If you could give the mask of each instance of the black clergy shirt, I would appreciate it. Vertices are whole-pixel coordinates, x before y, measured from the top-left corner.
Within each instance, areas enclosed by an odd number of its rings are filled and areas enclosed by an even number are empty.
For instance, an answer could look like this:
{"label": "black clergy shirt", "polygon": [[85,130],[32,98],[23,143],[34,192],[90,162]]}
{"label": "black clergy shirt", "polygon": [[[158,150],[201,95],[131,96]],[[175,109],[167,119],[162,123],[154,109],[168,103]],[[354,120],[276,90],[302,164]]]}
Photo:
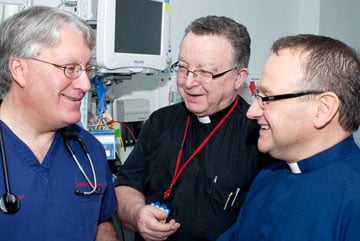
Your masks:
{"label": "black clergy shirt", "polygon": [[[230,226],[234,223],[246,193],[254,177],[264,163],[261,159],[256,144],[258,136],[258,126],[256,121],[247,119],[246,115],[249,105],[240,97],[239,101],[234,111],[199,153],[195,157],[180,176],[173,188],[170,198],[165,201],[171,211],[169,219],[173,218],[182,225],[177,232],[168,238],[168,240],[186,241],[199,240],[214,240]],[[188,111],[183,102],[171,106],[165,107],[154,112],[145,123],[139,135],[138,141],[121,170],[116,182],[116,186],[122,185],[134,187],[145,195],[147,203],[161,201],[163,193],[170,185],[173,175],[184,132]],[[183,153],[182,164],[193,152],[230,109],[231,104],[228,108],[210,116],[211,123],[206,124],[200,123],[197,117],[192,114]]]}

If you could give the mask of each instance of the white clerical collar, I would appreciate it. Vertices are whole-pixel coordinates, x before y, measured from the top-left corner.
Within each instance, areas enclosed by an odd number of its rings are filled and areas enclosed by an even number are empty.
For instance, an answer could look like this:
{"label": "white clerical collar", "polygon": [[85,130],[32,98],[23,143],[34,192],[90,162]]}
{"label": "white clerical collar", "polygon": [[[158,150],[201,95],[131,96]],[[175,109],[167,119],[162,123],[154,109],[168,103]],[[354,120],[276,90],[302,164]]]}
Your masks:
{"label": "white clerical collar", "polygon": [[302,172],[298,164],[298,162],[287,162],[288,165],[290,169],[293,174],[298,174],[302,173]]}
{"label": "white clerical collar", "polygon": [[200,117],[197,117],[199,122],[203,124],[206,124],[211,123],[211,120],[209,116],[204,116]]}

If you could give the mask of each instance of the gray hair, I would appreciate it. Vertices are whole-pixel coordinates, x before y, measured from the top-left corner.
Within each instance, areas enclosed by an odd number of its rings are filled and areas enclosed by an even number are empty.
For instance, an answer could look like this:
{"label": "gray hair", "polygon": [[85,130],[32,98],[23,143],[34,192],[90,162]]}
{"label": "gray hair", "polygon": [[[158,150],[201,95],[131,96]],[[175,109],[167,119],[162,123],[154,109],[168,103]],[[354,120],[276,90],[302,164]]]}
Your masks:
{"label": "gray hair", "polygon": [[301,85],[304,89],[309,88],[320,91],[328,91],[333,92],[340,98],[339,115],[339,122],[343,129],[350,132],[356,131],[360,123],[360,96],[359,92],[360,88],[360,61],[358,53],[353,49],[341,41],[324,36],[308,34],[299,34],[299,35],[283,37],[275,42],[272,47],[272,52],[277,53],[283,49],[291,49],[301,54],[304,53],[305,58],[302,62],[303,76]]}
{"label": "gray hair", "polygon": [[24,10],[10,17],[0,25],[0,100],[7,93],[13,80],[11,73],[8,66],[10,58],[14,57],[27,58],[33,57],[35,55],[41,50],[52,46],[58,43],[60,35],[59,30],[60,28],[65,27],[81,35],[87,42],[90,49],[93,49],[95,45],[95,35],[91,28],[87,23],[71,13],[55,8],[40,6],[36,6]]}
{"label": "gray hair", "polygon": [[222,16],[207,16],[196,19],[185,29],[185,33],[184,37],[190,32],[191,32],[197,35],[214,35],[223,36],[227,38],[233,48],[233,61],[237,66],[239,68],[247,68],[249,63],[250,55],[250,44],[251,42],[249,34],[246,27],[230,18]]}

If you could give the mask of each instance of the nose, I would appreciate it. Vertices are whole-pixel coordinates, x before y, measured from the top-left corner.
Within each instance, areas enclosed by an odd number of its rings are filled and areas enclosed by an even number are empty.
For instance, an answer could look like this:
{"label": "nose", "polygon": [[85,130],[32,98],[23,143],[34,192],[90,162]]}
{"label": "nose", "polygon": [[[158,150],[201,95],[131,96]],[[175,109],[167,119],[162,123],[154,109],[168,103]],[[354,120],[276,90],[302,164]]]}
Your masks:
{"label": "nose", "polygon": [[255,99],[254,99],[247,112],[246,115],[249,119],[256,119],[262,116],[263,114],[263,110],[259,105],[258,101]]}
{"label": "nose", "polygon": [[184,85],[188,88],[190,88],[194,86],[195,85],[199,85],[200,81],[195,77],[197,77],[196,73],[195,73],[192,71],[188,71],[185,79],[184,80]]}
{"label": "nose", "polygon": [[84,91],[85,92],[87,92],[91,90],[91,84],[88,76],[86,72],[87,71],[83,71],[78,78],[74,81],[76,86],[76,88],[78,88]]}

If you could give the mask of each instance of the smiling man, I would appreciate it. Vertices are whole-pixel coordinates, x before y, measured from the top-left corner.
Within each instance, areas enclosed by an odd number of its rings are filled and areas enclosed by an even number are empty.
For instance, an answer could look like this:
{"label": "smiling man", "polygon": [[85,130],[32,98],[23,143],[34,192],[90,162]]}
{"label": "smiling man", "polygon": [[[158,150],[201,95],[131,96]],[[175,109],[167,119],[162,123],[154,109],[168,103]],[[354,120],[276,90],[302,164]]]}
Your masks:
{"label": "smiling man", "polygon": [[[152,240],[177,240],[181,241],[206,240],[214,240],[234,222],[249,186],[259,168],[259,153],[256,146],[258,128],[255,121],[247,119],[245,114],[249,106],[236,92],[248,75],[248,65],[250,53],[250,37],[244,26],[227,17],[209,16],[194,20],[186,30],[180,47],[178,60],[173,66],[177,74],[177,88],[184,102],[160,109],[152,114],[142,129],[137,144],[118,175],[116,189],[119,207],[118,216],[127,227],[137,232],[139,239]],[[149,203],[162,201],[170,210],[170,215]]]}
{"label": "smiling man", "polygon": [[263,169],[254,180],[236,223],[217,240],[219,241],[233,241],[237,240],[256,241],[311,241],[328,240],[337,241],[360,240],[360,193],[357,189],[360,185],[360,151],[351,134],[358,129],[360,121],[360,61],[356,52],[342,42],[324,36],[308,35],[298,35],[281,38],[272,45],[273,52],[265,64],[256,94],[256,98],[247,113],[248,118],[256,119],[260,127],[258,145],[260,151],[271,154],[275,158],[282,160]]}
{"label": "smiling man", "polygon": [[111,175],[103,146],[95,137],[75,124],[80,120],[80,107],[82,98],[91,87],[90,80],[93,68],[89,65],[91,58],[91,50],[95,44],[95,36],[88,24],[71,13],[54,8],[38,6],[29,8],[10,17],[0,25],[0,143],[2,166],[1,164],[0,185],[2,195],[0,199],[0,226],[1,240],[16,241],[20,240],[85,241],[114,241],[118,240],[110,219],[117,209],[116,198]]}

